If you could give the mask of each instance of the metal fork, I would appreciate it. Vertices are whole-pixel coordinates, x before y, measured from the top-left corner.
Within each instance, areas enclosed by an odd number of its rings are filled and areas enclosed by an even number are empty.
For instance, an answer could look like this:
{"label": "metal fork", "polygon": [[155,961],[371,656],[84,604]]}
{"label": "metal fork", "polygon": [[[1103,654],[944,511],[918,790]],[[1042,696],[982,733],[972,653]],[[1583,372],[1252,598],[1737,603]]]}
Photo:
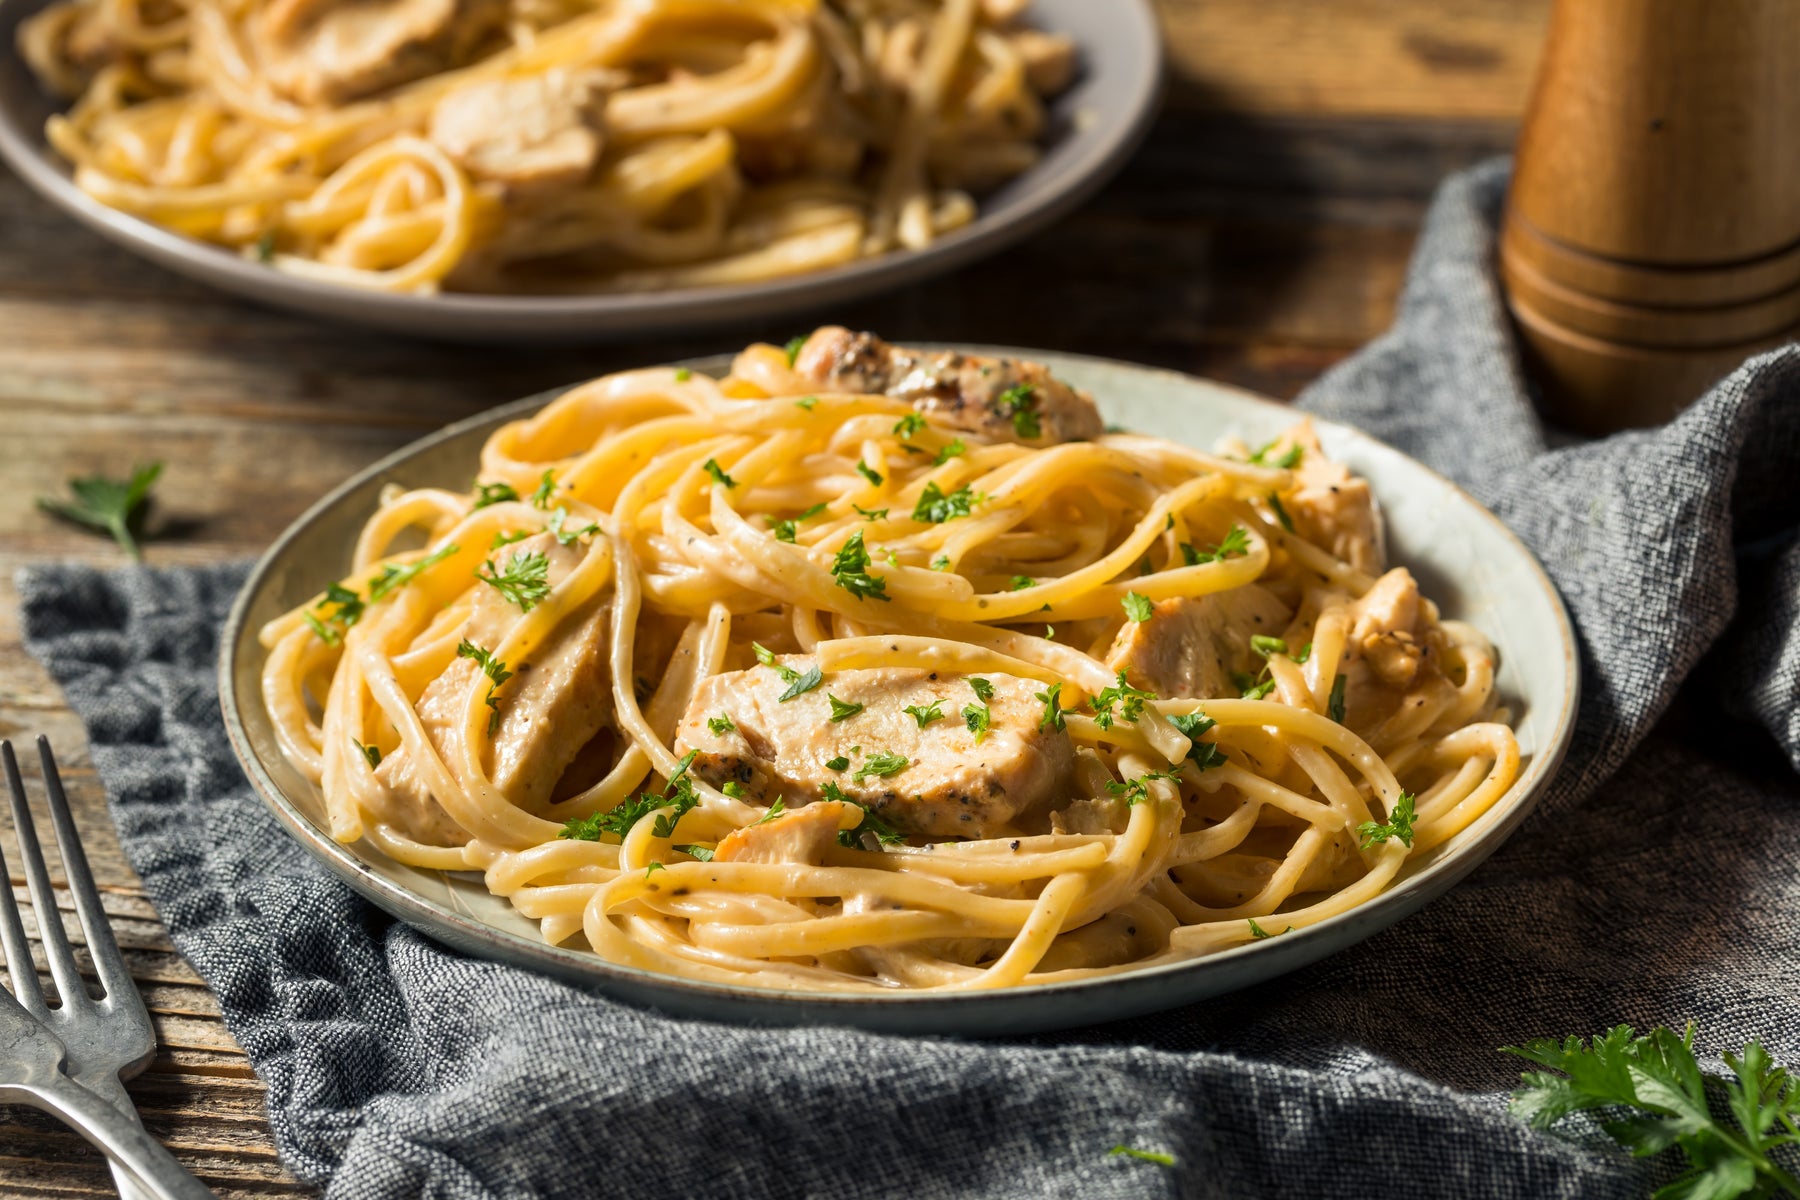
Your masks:
{"label": "metal fork", "polygon": [[[0,1101],[24,1102],[58,1114],[109,1156],[124,1200],[141,1197],[140,1180],[155,1196],[196,1200],[212,1195],[142,1128],[121,1080],[146,1067],[157,1048],[153,1026],[112,934],[77,833],[47,739],[39,737],[38,748],[53,826],[69,889],[104,996],[98,1000],[89,998],[55,902],[12,746],[0,740],[0,754],[10,791],[15,834],[48,963],[60,1000],[54,1009],[46,1003],[10,884],[0,887],[0,937],[14,996],[0,992]],[[0,885],[9,878],[0,854]]]}

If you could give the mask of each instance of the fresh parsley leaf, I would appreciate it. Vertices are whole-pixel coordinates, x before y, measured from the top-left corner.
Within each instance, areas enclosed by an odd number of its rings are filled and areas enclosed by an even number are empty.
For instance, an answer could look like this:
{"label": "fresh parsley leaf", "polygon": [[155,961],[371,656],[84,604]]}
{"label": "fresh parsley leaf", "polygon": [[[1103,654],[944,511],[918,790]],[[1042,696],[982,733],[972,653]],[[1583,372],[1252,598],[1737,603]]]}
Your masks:
{"label": "fresh parsley leaf", "polygon": [[1278,496],[1274,493],[1270,493],[1267,498],[1268,502],[1283,528],[1290,533],[1295,532],[1295,527],[1290,517]]}
{"label": "fresh parsley leaf", "polygon": [[103,476],[76,477],[67,482],[73,501],[39,497],[36,502],[41,510],[55,517],[107,533],[134,559],[141,560],[142,555],[134,533],[150,500],[150,492],[163,470],[161,461],[135,466],[130,476],[123,482]]}
{"label": "fresh parsley leaf", "polygon": [[795,401],[795,405],[805,410],[810,411],[817,405],[819,399],[815,396],[807,396],[799,399]]}
{"label": "fresh parsley leaf", "polygon": [[276,231],[272,229],[264,232],[257,240],[254,245],[254,251],[256,259],[259,263],[267,264],[273,262],[277,237]]}
{"label": "fresh parsley leaf", "polygon": [[371,603],[381,601],[394,591],[410,582],[419,575],[458,552],[460,547],[450,543],[423,557],[406,564],[391,564],[384,566],[381,573],[369,584],[369,599]]}
{"label": "fresh parsley leaf", "polygon": [[902,754],[890,752],[879,752],[866,756],[863,763],[852,775],[854,782],[861,782],[870,776],[885,778],[899,773],[911,765],[911,760]]}
{"label": "fresh parsley leaf", "polygon": [[553,471],[548,469],[543,472],[538,486],[530,496],[529,501],[533,507],[547,511],[555,494],[556,485]]}
{"label": "fresh parsley leaf", "polygon": [[935,721],[943,719],[944,715],[941,708],[942,700],[934,700],[930,705],[914,705],[906,706],[901,710],[914,717],[919,728],[923,729]]}
{"label": "fresh parsley leaf", "polygon": [[1061,731],[1067,728],[1060,700],[1062,682],[1049,684],[1045,691],[1033,695],[1044,704],[1044,712],[1039,725],[1039,732]]}
{"label": "fresh parsley leaf", "polygon": [[1025,589],[1035,586],[1035,581],[1032,577],[1024,575],[1017,575],[1012,578],[1010,585],[1010,590],[1016,591]]}
{"label": "fresh parsley leaf", "polygon": [[866,706],[862,703],[845,702],[828,693],[827,698],[830,704],[831,714],[829,720],[834,723],[843,721],[864,711]]}
{"label": "fresh parsley leaf", "polygon": [[945,494],[936,482],[927,483],[912,514],[913,520],[925,523],[940,524],[955,518],[969,516],[974,506],[986,498],[983,494],[973,492],[966,484],[951,493]]}
{"label": "fresh parsley leaf", "polygon": [[498,727],[501,717],[496,690],[514,675],[503,662],[497,659],[488,651],[465,638],[460,641],[456,652],[459,657],[474,660],[491,682],[485,701],[490,710],[487,731],[490,738]]}
{"label": "fresh parsley leaf", "polygon": [[1124,1156],[1173,1168],[1176,1164],[1175,1157],[1167,1153],[1143,1150],[1121,1144],[1115,1146],[1108,1152],[1110,1156]]}
{"label": "fresh parsley leaf", "polygon": [[1055,636],[1054,626],[1050,625],[1046,625],[1046,630],[1044,637],[1048,640],[1054,640]]}
{"label": "fresh parsley leaf", "polygon": [[508,533],[504,532],[496,533],[490,544],[490,551],[497,550],[507,545],[521,541],[534,535],[532,530],[519,530]]}
{"label": "fresh parsley leaf", "polygon": [[736,726],[729,714],[722,712],[718,716],[707,719],[707,725],[710,732],[716,736],[722,736],[736,730]]}
{"label": "fresh parsley leaf", "polygon": [[1117,718],[1129,722],[1137,720],[1142,714],[1145,702],[1158,699],[1155,693],[1135,688],[1128,683],[1126,671],[1120,669],[1117,673],[1116,684],[1102,690],[1094,696],[1090,702],[1096,713],[1095,722],[1103,729],[1110,729],[1115,719],[1115,706]]}
{"label": "fresh parsley leaf", "polygon": [[1121,603],[1128,618],[1134,622],[1141,623],[1148,621],[1152,616],[1154,605],[1147,597],[1134,591],[1128,591]]}
{"label": "fresh parsley leaf", "polygon": [[1279,653],[1285,656],[1289,653],[1286,640],[1263,635],[1253,635],[1250,640],[1252,650],[1265,659]]}
{"label": "fresh parsley leaf", "polygon": [[932,560],[930,565],[932,570],[937,571],[949,571],[952,565],[951,561],[947,555],[940,554]]}
{"label": "fresh parsley leaf", "polygon": [[[364,614],[365,605],[359,594],[336,581],[327,585],[324,598],[314,610],[303,614],[307,623],[317,637],[328,645],[336,646],[341,643],[342,635],[358,622]],[[324,611],[327,605],[332,605],[332,612]]]}
{"label": "fresh parsley leaf", "polygon": [[1262,928],[1254,918],[1250,918],[1248,921],[1250,932],[1253,938],[1257,940],[1265,939],[1271,936],[1266,930]]}
{"label": "fresh parsley leaf", "polygon": [[1265,698],[1274,690],[1276,683],[1272,678],[1258,683],[1253,683],[1245,687],[1240,698],[1258,700]]}
{"label": "fresh parsley leaf", "polygon": [[1188,543],[1180,543],[1185,565],[1192,566],[1221,561],[1231,557],[1243,556],[1249,551],[1248,533],[1242,526],[1233,524],[1223,541],[1203,551]]}
{"label": "fresh parsley leaf", "polygon": [[686,382],[691,379],[693,373],[691,369],[685,367],[681,367],[676,369],[674,376],[676,382]]}
{"label": "fresh parsley leaf", "polygon": [[567,839],[597,841],[606,833],[612,833],[622,840],[637,823],[654,812],[665,809],[673,812],[659,812],[651,833],[658,838],[669,838],[682,817],[699,803],[699,798],[687,773],[698,752],[691,751],[681,759],[662,794],[643,793],[622,802],[610,811],[572,820],[565,825],[558,837]]}
{"label": "fresh parsley leaf", "polygon": [[658,870],[666,870],[665,865],[659,861],[652,861],[646,868],[645,876],[646,880]]}
{"label": "fresh parsley leaf", "polygon": [[780,519],[768,516],[767,521],[773,534],[777,540],[789,543],[795,543],[797,536],[797,528],[795,519]]}
{"label": "fresh parsley leaf", "polygon": [[960,710],[966,727],[973,736],[975,743],[979,745],[991,728],[991,709],[987,704],[970,703]]}
{"label": "fresh parsley leaf", "polygon": [[835,782],[828,781],[820,788],[822,800],[828,801],[851,802],[849,798]]}
{"label": "fresh parsley leaf", "polygon": [[520,499],[519,493],[511,485],[504,482],[484,484],[477,481],[474,486],[475,494],[474,509],[480,509],[498,503],[516,501]]}
{"label": "fresh parsley leaf", "polygon": [[1026,439],[1036,439],[1042,435],[1041,423],[1036,408],[1036,388],[1034,384],[1022,383],[1009,388],[998,397],[997,404],[1002,415],[1010,416],[1016,435]]}
{"label": "fresh parsley leaf", "polygon": [[1153,780],[1177,780],[1176,776],[1167,772],[1151,771],[1127,781],[1109,781],[1106,786],[1109,793],[1124,798],[1130,807],[1149,799],[1148,783]]}
{"label": "fresh parsley leaf", "polygon": [[737,487],[736,481],[717,463],[716,459],[709,458],[702,464],[703,468],[712,478],[716,484],[722,485],[728,489]]}
{"label": "fresh parsley leaf", "polygon": [[889,508],[871,509],[864,509],[859,506],[852,504],[853,509],[867,520],[872,522],[885,519],[889,513]]}
{"label": "fresh parsley leaf", "polygon": [[705,862],[713,861],[715,854],[715,849],[695,844],[673,846],[674,849],[698,861]]}
{"label": "fresh parsley leaf", "polygon": [[565,524],[571,514],[566,508],[558,507],[550,516],[546,527],[561,545],[567,546],[582,538],[598,533],[601,529],[596,522],[579,529],[565,529]]}
{"label": "fresh parsley leaf", "polygon": [[784,347],[788,365],[792,367],[796,364],[798,356],[806,343],[808,337],[802,335],[790,339]]}
{"label": "fresh parsley leaf", "polygon": [[822,683],[823,675],[821,668],[815,664],[803,674],[795,674],[785,668],[783,677],[789,679],[789,686],[778,698],[778,702],[788,702],[818,687]]}
{"label": "fresh parsley leaf", "polygon": [[859,460],[855,464],[856,471],[861,475],[873,486],[880,487],[884,481],[884,476],[865,462]]}
{"label": "fresh parsley leaf", "polygon": [[868,575],[867,570],[870,560],[864,541],[863,533],[859,530],[840,549],[835,556],[832,572],[838,585],[861,599],[873,598],[884,601],[892,600],[886,593],[886,578]]}
{"label": "fresh parsley leaf", "polygon": [[786,813],[784,797],[778,796],[758,821],[753,824],[757,825],[767,823]]}
{"label": "fresh parsley leaf", "polygon": [[1297,664],[1303,665],[1309,661],[1313,646],[1312,642],[1305,643],[1298,653],[1290,653],[1289,657]]}
{"label": "fresh parsley leaf", "polygon": [[981,677],[970,677],[968,681],[971,688],[979,699],[985,701],[991,701],[994,695],[994,688],[990,681]]}
{"label": "fresh parsley leaf", "polygon": [[892,432],[904,439],[909,439],[924,429],[927,423],[925,417],[917,412],[910,412],[900,419],[893,427]]}
{"label": "fresh parsley leaf", "polygon": [[1328,716],[1334,721],[1340,724],[1344,723],[1345,708],[1344,699],[1346,676],[1339,673],[1334,679],[1328,701]]}
{"label": "fresh parsley leaf", "polygon": [[1740,1055],[1724,1054],[1731,1076],[1703,1073],[1693,1052],[1694,1028],[1690,1023],[1683,1035],[1659,1026],[1642,1038],[1622,1024],[1589,1043],[1580,1038],[1542,1039],[1502,1049],[1550,1070],[1524,1073],[1510,1105],[1513,1113],[1536,1129],[1549,1129],[1571,1113],[1589,1110],[1605,1113],[1600,1127],[1637,1157],[1649,1157],[1679,1146],[1690,1168],[1656,1193],[1659,1200],[1725,1200],[1740,1196],[1800,1195],[1800,1180],[1774,1156],[1799,1142],[1800,1082],[1773,1062],[1758,1041],[1748,1041]]}
{"label": "fresh parsley leaf", "polygon": [[933,466],[941,466],[952,458],[964,454],[967,448],[963,440],[959,438],[954,439],[943,447],[933,459]]}
{"label": "fresh parsley leaf", "polygon": [[842,772],[848,769],[850,765],[850,761],[847,756],[839,755],[826,761],[824,765],[828,769],[837,772]]}
{"label": "fresh parsley leaf", "polygon": [[485,573],[477,571],[476,578],[494,587],[507,600],[527,613],[550,594],[548,579],[549,563],[545,553],[515,551],[503,569],[497,569],[491,559],[484,563]]}
{"label": "fresh parsley leaf", "polygon": [[592,841],[600,841],[606,830],[602,819],[610,814],[595,813],[585,817],[572,819],[566,823],[558,835],[559,839]]}
{"label": "fresh parsley leaf", "polygon": [[905,842],[905,837],[900,832],[865,808],[862,821],[852,830],[839,830],[838,842],[847,848],[879,850],[883,846]]}
{"label": "fresh parsley leaf", "polygon": [[1296,444],[1290,445],[1287,451],[1272,461],[1266,459],[1266,455],[1282,440],[1278,438],[1263,446],[1250,457],[1249,462],[1256,465],[1270,466],[1282,469],[1291,469],[1300,462],[1302,455],[1301,447]]}
{"label": "fresh parsley leaf", "polygon": [[353,738],[352,743],[365,759],[372,770],[379,767],[382,760],[382,754],[378,747],[361,743]]}
{"label": "fresh parsley leaf", "polygon": [[720,788],[721,792],[729,798],[736,799],[741,799],[745,793],[743,786],[735,781],[726,781]]}
{"label": "fresh parsley leaf", "polygon": [[1201,735],[1211,730],[1217,723],[1202,713],[1197,712],[1189,714],[1170,714],[1167,720],[1192,741],[1187,757],[1201,771],[1223,765],[1229,761],[1219,746],[1214,743],[1199,740]]}
{"label": "fresh parsley leaf", "polygon": [[1415,798],[1412,793],[1403,791],[1398,798],[1386,822],[1365,821],[1357,827],[1361,847],[1366,849],[1374,845],[1396,838],[1409,848],[1413,845],[1414,836]]}

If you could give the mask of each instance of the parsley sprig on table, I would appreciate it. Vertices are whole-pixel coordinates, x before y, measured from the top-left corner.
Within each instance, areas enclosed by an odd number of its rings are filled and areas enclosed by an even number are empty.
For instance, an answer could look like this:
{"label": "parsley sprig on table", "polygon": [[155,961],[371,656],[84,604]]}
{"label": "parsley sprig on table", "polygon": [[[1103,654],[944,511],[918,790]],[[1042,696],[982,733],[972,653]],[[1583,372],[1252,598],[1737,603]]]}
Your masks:
{"label": "parsley sprig on table", "polygon": [[36,503],[41,510],[55,517],[109,534],[134,559],[141,560],[142,555],[134,534],[150,499],[150,493],[163,468],[161,461],[135,466],[130,476],[122,481],[102,476],[77,477],[67,481],[73,500],[38,497]]}
{"label": "parsley sprig on table", "polygon": [[1625,1024],[1594,1038],[1541,1039],[1501,1048],[1549,1070],[1525,1072],[1511,1102],[1512,1112],[1536,1129],[1548,1130],[1574,1112],[1596,1111],[1601,1128],[1636,1157],[1650,1157],[1679,1147],[1690,1169],[1655,1193],[1656,1200],[1729,1200],[1736,1196],[1800,1195],[1800,1178],[1775,1158],[1778,1151],[1788,1157],[1800,1139],[1800,1085],[1755,1039],[1747,1043],[1739,1055],[1725,1054],[1729,1077],[1702,1072],[1693,1052],[1694,1026],[1690,1023],[1682,1035],[1662,1026],[1641,1037]]}

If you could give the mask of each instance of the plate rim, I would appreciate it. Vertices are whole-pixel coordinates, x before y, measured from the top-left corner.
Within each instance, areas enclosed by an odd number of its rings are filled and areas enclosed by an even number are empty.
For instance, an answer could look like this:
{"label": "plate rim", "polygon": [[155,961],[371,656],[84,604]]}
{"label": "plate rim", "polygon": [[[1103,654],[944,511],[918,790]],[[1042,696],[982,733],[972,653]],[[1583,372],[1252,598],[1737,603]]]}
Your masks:
{"label": "plate rim", "polygon": [[[222,714],[232,749],[258,798],[313,858],[377,906],[427,935],[464,952],[536,970],[632,1002],[678,1014],[759,1024],[842,1023],[885,1032],[997,1034],[1055,1029],[1107,1018],[1067,1020],[1046,1013],[1060,1000],[1086,1014],[1100,1009],[1123,1018],[1241,988],[1182,990],[1180,977],[1257,955],[1266,956],[1269,980],[1356,945],[1449,891],[1504,844],[1541,800],[1571,745],[1582,685],[1576,632],[1563,598],[1534,552],[1510,528],[1455,481],[1357,427],[1314,415],[1319,428],[1361,439],[1404,460],[1458,495],[1517,551],[1555,616],[1565,681],[1548,740],[1506,794],[1523,793],[1483,835],[1359,906],[1293,933],[1179,961],[1080,980],[971,992],[834,993],[715,983],[610,962],[593,953],[565,949],[488,924],[386,879],[310,821],[267,772],[240,717],[245,698],[236,688],[237,647],[255,633],[247,627],[248,611],[288,546],[347,495],[379,476],[445,443],[535,412],[578,383],[532,395],[465,418],[415,440],[355,473],[307,509],[259,557],[234,599],[220,635],[217,677]],[[1284,416],[1311,415],[1246,389],[1165,368],[1088,355],[969,343],[920,343],[922,348],[1078,362],[1196,385],[1230,395],[1236,402]],[[1139,994],[1133,1002],[1100,1006],[1096,998],[1115,993],[1155,993],[1158,986],[1183,993],[1173,1002]],[[732,354],[696,356],[668,364],[708,372],[719,370]],[[1016,1009],[1038,1000],[1039,1017],[1022,1019]]]}
{"label": "plate rim", "polygon": [[[104,239],[176,273],[226,292],[352,325],[497,341],[609,335],[721,324],[745,319],[750,305],[759,319],[862,297],[941,275],[1017,244],[1079,207],[1116,176],[1143,142],[1160,111],[1168,70],[1166,47],[1153,0],[1110,0],[1129,60],[1143,64],[1141,73],[1114,72],[1124,93],[1123,120],[1107,126],[1065,169],[1060,186],[1032,188],[996,211],[981,200],[975,220],[918,250],[901,250],[819,271],[747,284],[656,291],[571,294],[387,293],[288,275],[99,202],[74,185],[71,171],[23,117],[0,104],[0,156],[36,194]],[[50,0],[0,1],[0,71],[31,73],[9,32]]]}

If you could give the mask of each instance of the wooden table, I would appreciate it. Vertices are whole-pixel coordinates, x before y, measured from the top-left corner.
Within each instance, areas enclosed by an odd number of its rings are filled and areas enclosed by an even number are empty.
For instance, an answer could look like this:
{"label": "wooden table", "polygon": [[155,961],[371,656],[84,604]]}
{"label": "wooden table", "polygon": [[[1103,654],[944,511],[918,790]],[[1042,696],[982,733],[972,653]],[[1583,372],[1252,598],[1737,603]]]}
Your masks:
{"label": "wooden table", "polygon": [[[158,1024],[162,1053],[130,1088],[150,1130],[221,1196],[290,1195],[307,1191],[277,1161],[259,1082],[220,1019],[212,996],[172,946],[119,851],[79,725],[44,672],[20,651],[13,572],[23,564],[58,558],[116,565],[119,552],[35,512],[32,496],[59,493],[69,475],[124,472],[133,461],[166,461],[147,560],[163,564],[252,557],[328,486],[414,437],[496,403],[619,367],[790,336],[800,321],[650,344],[517,350],[444,346],[357,333],[253,307],[142,263],[75,226],[0,169],[0,662],[0,737],[48,733],[56,742],[116,929]],[[829,317],[899,338],[950,338],[1053,347],[1167,365],[1286,398],[1388,325],[1411,245],[1433,187],[1445,173],[1509,148],[1538,50],[1549,0],[1161,0],[1175,68],[1164,112],[1145,148],[1117,182],[1073,218],[1004,257]],[[75,1137],[29,1110],[0,1107],[0,1196],[112,1195],[103,1162]]]}

